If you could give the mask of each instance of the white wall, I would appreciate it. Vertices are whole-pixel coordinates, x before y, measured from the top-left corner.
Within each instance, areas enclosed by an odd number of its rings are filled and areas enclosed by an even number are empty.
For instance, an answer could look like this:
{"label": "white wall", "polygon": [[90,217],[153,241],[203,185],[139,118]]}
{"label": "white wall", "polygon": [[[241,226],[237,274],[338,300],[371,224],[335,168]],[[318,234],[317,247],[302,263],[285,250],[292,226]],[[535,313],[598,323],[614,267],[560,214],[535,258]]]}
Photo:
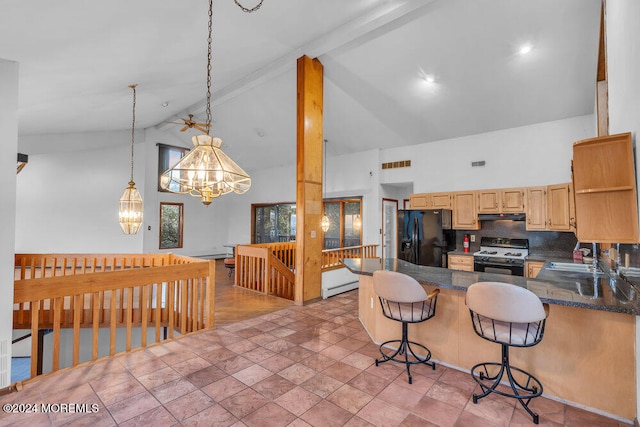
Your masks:
{"label": "white wall", "polygon": [[[251,203],[295,202],[295,165],[247,172],[252,176],[252,188],[244,195],[229,194],[214,200],[207,208],[196,198],[157,191],[157,143],[191,147],[191,134],[177,135],[152,128],[137,133],[134,178],[145,202],[143,227],[137,236],[125,236],[117,224],[117,201],[125,188],[129,175],[129,131],[83,134],[20,137],[20,149],[41,146],[44,138],[51,146],[48,154],[31,153],[29,166],[19,175],[15,248],[17,252],[170,252],[191,255],[204,255],[225,252],[224,244],[250,242]],[[558,183],[570,181],[571,146],[574,141],[594,136],[595,132],[591,115],[443,141],[385,150],[374,149],[353,154],[327,158],[326,197],[363,196],[363,244],[380,243],[381,197],[389,192],[389,186],[383,193],[379,184],[403,184],[405,189],[412,187],[414,192],[441,191]],[[159,251],[158,246],[159,205],[161,201],[184,203],[184,248]],[[412,159],[412,167],[382,171],[379,166],[383,162]],[[482,168],[470,168],[472,160],[485,160],[488,164]],[[87,139],[91,139],[100,148],[83,151]],[[506,180],[511,174],[517,178]]]}
{"label": "white wall", "polygon": [[0,218],[2,222],[0,229],[0,292],[3,296],[0,300],[0,389],[10,386],[12,323],[13,312],[14,248],[15,236],[14,227],[16,216],[15,206],[16,200],[16,163],[18,143],[18,63],[0,59],[0,172],[2,185],[0,189],[0,196],[2,200],[0,204]]}
{"label": "white wall", "polygon": [[[466,190],[542,185],[567,182],[571,180],[570,164],[572,156],[572,145],[575,141],[596,136],[592,114],[578,117],[509,129],[406,147],[383,150],[381,154],[381,162],[411,160],[412,166],[408,168],[389,169],[382,171],[381,183],[395,183],[414,182],[414,193],[424,192]],[[471,162],[486,160],[486,167],[471,167]]]}
{"label": "white wall", "polygon": [[[615,0],[606,2],[607,65],[608,76],[610,134],[632,132],[637,145],[640,128],[640,28],[638,24],[640,20],[640,3],[636,0]],[[636,383],[637,387],[636,396],[637,401],[636,420],[640,411],[640,347],[640,316],[636,316]],[[635,152],[636,176],[638,176],[638,168],[640,156],[636,145]]]}
{"label": "white wall", "polygon": [[[29,156],[29,162],[17,178],[16,227],[16,238],[15,249],[16,253],[85,252],[108,252],[135,253],[143,251],[143,235],[126,235],[121,231],[118,221],[118,202],[130,178],[130,131],[83,134],[48,135],[20,137],[19,149]],[[144,199],[144,156],[139,154],[144,144],[136,142],[134,180]],[[30,153],[30,148],[43,145],[36,140],[44,140],[51,146],[47,154]],[[87,150],[87,146],[93,147],[94,141],[98,148]]]}

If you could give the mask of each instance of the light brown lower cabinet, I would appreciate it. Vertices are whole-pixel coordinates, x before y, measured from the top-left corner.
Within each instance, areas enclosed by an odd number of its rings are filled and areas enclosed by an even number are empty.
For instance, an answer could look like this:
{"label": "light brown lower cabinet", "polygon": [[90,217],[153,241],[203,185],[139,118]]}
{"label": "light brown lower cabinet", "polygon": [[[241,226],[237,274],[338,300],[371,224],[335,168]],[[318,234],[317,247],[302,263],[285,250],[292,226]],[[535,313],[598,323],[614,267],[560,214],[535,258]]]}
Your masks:
{"label": "light brown lower cabinet", "polygon": [[525,273],[525,277],[530,278],[534,278],[538,275],[539,271],[543,268],[544,262],[534,261],[527,261],[526,264]]}
{"label": "light brown lower cabinet", "polygon": [[448,269],[467,271],[474,271],[474,261],[472,255],[448,255]]}

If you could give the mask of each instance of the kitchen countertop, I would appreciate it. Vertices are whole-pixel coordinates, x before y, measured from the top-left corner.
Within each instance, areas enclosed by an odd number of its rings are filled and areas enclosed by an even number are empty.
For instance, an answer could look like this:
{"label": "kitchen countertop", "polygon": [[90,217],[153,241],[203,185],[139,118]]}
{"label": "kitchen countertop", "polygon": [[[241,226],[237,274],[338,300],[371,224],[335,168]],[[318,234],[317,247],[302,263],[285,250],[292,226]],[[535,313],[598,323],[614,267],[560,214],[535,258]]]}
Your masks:
{"label": "kitchen countertop", "polygon": [[549,259],[536,279],[514,276],[476,272],[468,272],[436,267],[419,266],[394,258],[371,258],[365,259],[353,258],[343,260],[344,265],[355,274],[372,276],[374,271],[382,269],[400,272],[409,275],[422,284],[457,290],[466,291],[471,284],[481,281],[496,281],[509,283],[526,288],[534,293],[545,303],[627,314],[640,315],[640,299],[634,288],[621,278],[602,273],[596,276],[591,274],[551,271],[547,270]]}
{"label": "kitchen countertop", "polygon": [[455,251],[451,251],[447,252],[447,255],[454,255],[469,256],[473,256],[473,252],[465,252],[462,250],[453,250]]}

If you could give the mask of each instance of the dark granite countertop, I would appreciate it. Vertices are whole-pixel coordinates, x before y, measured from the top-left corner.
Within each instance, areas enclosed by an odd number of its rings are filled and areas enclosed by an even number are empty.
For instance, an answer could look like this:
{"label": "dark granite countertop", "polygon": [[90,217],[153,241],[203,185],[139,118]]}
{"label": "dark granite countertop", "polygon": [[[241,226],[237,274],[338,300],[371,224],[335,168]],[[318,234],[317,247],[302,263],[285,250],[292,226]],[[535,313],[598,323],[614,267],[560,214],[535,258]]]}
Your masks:
{"label": "dark granite countertop", "polygon": [[464,291],[473,283],[481,281],[496,281],[509,283],[526,288],[535,293],[544,303],[629,314],[640,315],[640,300],[634,288],[621,278],[602,273],[598,275],[569,273],[570,272],[541,272],[536,279],[505,275],[475,272],[468,272],[435,267],[419,266],[394,258],[381,259],[377,258],[364,259],[354,258],[343,260],[344,265],[354,274],[372,275],[374,271],[382,269],[400,272],[409,275],[422,284]]}
{"label": "dark granite countertop", "polygon": [[449,255],[456,255],[469,256],[473,256],[473,252],[465,252],[462,250],[453,250],[455,251],[450,251],[446,253]]}

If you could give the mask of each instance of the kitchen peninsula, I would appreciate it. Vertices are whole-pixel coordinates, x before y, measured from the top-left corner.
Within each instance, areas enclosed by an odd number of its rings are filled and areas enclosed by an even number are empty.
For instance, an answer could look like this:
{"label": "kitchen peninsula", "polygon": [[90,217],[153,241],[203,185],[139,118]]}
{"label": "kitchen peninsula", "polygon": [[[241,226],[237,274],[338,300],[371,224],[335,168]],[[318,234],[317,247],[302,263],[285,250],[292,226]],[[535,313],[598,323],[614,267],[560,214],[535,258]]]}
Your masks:
{"label": "kitchen peninsula", "polygon": [[626,420],[633,420],[636,416],[635,353],[635,316],[640,314],[638,296],[633,290],[615,286],[608,276],[585,278],[584,283],[574,280],[544,280],[485,273],[456,271],[442,268],[418,266],[401,260],[376,258],[372,259],[345,259],[344,264],[352,272],[359,275],[359,318],[374,342],[379,343],[400,337],[400,326],[382,315],[379,301],[373,289],[372,272],[382,269],[400,272],[415,278],[429,291],[437,287],[440,291],[435,317],[428,322],[409,326],[410,339],[427,345],[437,362],[466,371],[477,363],[488,361],[500,361],[500,349],[478,337],[473,330],[469,313],[465,305],[465,291],[471,284],[481,281],[502,281],[529,289],[551,306],[544,337],[539,345],[529,348],[512,348],[511,358],[514,365],[535,374],[541,380],[545,396],[571,403]]}

